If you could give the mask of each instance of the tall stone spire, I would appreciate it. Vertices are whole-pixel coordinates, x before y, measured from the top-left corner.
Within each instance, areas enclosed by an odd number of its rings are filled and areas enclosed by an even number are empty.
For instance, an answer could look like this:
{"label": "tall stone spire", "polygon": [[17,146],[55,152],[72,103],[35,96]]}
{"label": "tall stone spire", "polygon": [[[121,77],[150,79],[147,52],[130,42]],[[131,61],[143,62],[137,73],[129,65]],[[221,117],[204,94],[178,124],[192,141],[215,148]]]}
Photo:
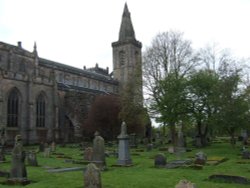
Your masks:
{"label": "tall stone spire", "polygon": [[135,37],[135,34],[127,4],[125,4],[123,12],[122,17],[119,36],[119,40],[112,43],[113,53],[113,78],[119,81],[120,91],[121,92],[125,91],[129,86],[134,92],[134,98],[141,98],[135,100],[139,101],[142,97],[142,67],[141,50],[142,46],[141,42],[137,41]]}
{"label": "tall stone spire", "polygon": [[132,40],[130,39],[135,40],[135,35],[132,23],[130,16],[130,13],[128,9],[127,3],[125,3],[123,14],[122,16],[122,20],[120,28],[119,37],[119,41]]}

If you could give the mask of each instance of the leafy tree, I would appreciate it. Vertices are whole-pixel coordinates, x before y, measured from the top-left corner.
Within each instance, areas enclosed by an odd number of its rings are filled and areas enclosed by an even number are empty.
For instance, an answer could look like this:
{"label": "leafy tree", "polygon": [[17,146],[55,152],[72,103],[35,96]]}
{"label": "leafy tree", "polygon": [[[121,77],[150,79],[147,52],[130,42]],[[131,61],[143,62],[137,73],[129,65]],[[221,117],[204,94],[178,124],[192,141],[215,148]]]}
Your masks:
{"label": "leafy tree", "polygon": [[207,143],[207,136],[209,132],[209,128],[211,130],[213,123],[213,118],[217,111],[216,101],[218,96],[218,87],[219,79],[217,75],[214,71],[208,70],[200,70],[190,76],[188,87],[189,91],[190,109],[191,116],[196,126],[197,132],[197,139],[200,139],[201,146],[205,146]]}
{"label": "leafy tree", "polygon": [[175,129],[176,125],[180,124],[184,124],[187,120],[187,116],[189,107],[189,102],[187,99],[187,81],[184,77],[176,78],[176,77],[175,73],[170,73],[165,79],[159,82],[159,86],[158,90],[160,94],[155,105],[152,106],[152,108],[160,113],[160,117],[156,120],[166,123],[169,128],[170,128],[171,136],[172,143],[176,144],[176,139],[175,135],[176,135]]}
{"label": "leafy tree", "polygon": [[247,91],[247,90],[243,89],[242,91],[240,88],[240,78],[239,74],[237,70],[236,70],[229,75],[228,74],[224,75],[221,79],[220,86],[220,92],[218,104],[218,112],[216,118],[218,126],[216,127],[222,132],[227,132],[231,137],[231,144],[234,145],[236,141],[235,139],[235,135],[236,131],[242,129],[246,128],[249,122],[249,108],[249,101],[246,99],[249,98]]}

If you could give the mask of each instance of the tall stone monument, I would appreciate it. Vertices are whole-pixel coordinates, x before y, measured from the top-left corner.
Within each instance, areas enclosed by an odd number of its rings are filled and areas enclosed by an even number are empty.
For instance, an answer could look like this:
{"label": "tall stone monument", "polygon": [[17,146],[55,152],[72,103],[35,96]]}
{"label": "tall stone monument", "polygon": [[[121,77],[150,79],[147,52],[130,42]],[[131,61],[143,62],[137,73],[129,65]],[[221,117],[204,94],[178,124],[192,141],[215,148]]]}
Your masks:
{"label": "tall stone monument", "polygon": [[27,173],[25,165],[25,151],[23,151],[22,140],[21,135],[16,135],[15,140],[15,144],[14,148],[12,152],[12,160],[11,164],[10,177],[7,182],[10,184],[20,184],[25,185],[23,184],[28,184],[29,182],[27,179]]}
{"label": "tall stone monument", "polygon": [[119,136],[117,137],[119,141],[118,155],[118,159],[117,164],[120,165],[124,166],[127,165],[131,165],[132,163],[132,161],[130,157],[129,146],[129,136],[127,134],[127,129],[126,124],[124,121],[121,126],[121,132]]}
{"label": "tall stone monument", "polygon": [[104,140],[99,134],[99,132],[95,132],[95,137],[93,143],[93,158],[92,162],[99,168],[102,170],[104,170],[106,165],[105,154],[105,149]]}

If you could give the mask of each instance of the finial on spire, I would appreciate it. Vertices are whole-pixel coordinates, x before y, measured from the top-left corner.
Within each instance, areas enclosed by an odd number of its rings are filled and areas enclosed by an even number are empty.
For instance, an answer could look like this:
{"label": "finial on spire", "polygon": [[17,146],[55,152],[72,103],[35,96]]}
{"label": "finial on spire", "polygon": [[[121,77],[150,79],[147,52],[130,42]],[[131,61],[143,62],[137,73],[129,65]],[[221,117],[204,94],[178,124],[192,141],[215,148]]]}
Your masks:
{"label": "finial on spire", "polygon": [[33,48],[33,54],[34,52],[37,56],[37,45],[35,40]]}

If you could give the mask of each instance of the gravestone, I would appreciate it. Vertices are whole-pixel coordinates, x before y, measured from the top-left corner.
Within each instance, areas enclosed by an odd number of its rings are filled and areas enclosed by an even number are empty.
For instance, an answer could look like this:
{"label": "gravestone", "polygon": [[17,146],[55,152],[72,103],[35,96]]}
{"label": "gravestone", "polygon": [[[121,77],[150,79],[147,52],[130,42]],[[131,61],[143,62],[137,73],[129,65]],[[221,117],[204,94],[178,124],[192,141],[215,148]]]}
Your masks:
{"label": "gravestone", "polygon": [[205,164],[207,160],[207,155],[203,152],[201,151],[195,154],[195,159],[194,163],[197,164],[201,165],[205,165]]}
{"label": "gravestone", "polygon": [[177,158],[181,158],[183,154],[184,153],[186,152],[185,143],[184,136],[182,130],[182,126],[179,126],[178,129],[177,141],[177,145],[174,150],[177,157]]}
{"label": "gravestone", "polygon": [[174,151],[174,146],[170,146],[168,147],[168,151],[170,154],[174,154],[175,150]]}
{"label": "gravestone", "polygon": [[146,147],[147,151],[151,151],[153,148],[153,144],[151,143],[149,144],[147,144],[147,149]]}
{"label": "gravestone", "polygon": [[135,133],[131,133],[133,134],[130,134],[129,139],[129,144],[131,148],[136,148],[137,146],[136,134]]}
{"label": "gravestone", "polygon": [[55,152],[56,150],[56,143],[53,141],[51,144],[51,152]]}
{"label": "gravestone", "polygon": [[45,145],[44,142],[40,142],[39,147],[39,152],[44,152]]}
{"label": "gravestone", "polygon": [[91,147],[87,147],[84,152],[84,160],[88,161],[92,161],[93,157],[93,148]]}
{"label": "gravestone", "polygon": [[0,146],[0,162],[3,161],[7,160],[5,159],[4,146]]}
{"label": "gravestone", "polygon": [[106,165],[105,154],[105,150],[104,139],[100,136],[98,132],[97,133],[96,131],[95,136],[93,143],[93,157],[92,161],[99,169],[104,170]]}
{"label": "gravestone", "polygon": [[122,122],[121,128],[121,132],[119,136],[117,137],[119,142],[118,151],[118,156],[117,165],[123,165],[121,166],[127,165],[131,165],[132,163],[132,161],[130,157],[129,144],[128,139],[129,141],[129,136],[127,134],[127,128],[125,122]]}
{"label": "gravestone", "polygon": [[248,131],[244,129],[245,130],[241,130],[241,134],[242,140],[243,145],[248,145]]}
{"label": "gravestone", "polygon": [[95,164],[91,163],[89,164],[88,164],[86,169],[84,173],[84,188],[100,188],[102,187],[101,178],[101,173],[99,169],[97,168]]}
{"label": "gravestone", "polygon": [[246,150],[245,149],[242,153],[242,159],[250,159],[250,151]]}
{"label": "gravestone", "polygon": [[14,148],[12,152],[12,159],[11,164],[10,177],[7,182],[10,184],[28,184],[29,182],[27,179],[27,173],[25,165],[25,153],[23,150],[21,135],[17,135],[15,138],[15,144]]}
{"label": "gravestone", "polygon": [[49,156],[50,158],[51,150],[51,149],[47,143],[45,143],[44,146],[44,157],[48,158]]}
{"label": "gravestone", "polygon": [[37,157],[36,156],[36,152],[34,151],[30,151],[29,153],[28,151],[27,157],[28,165],[33,166],[38,166]]}
{"label": "gravestone", "polygon": [[179,183],[174,187],[177,188],[197,188],[196,185],[187,180],[180,180]]}
{"label": "gravestone", "polygon": [[166,156],[162,153],[160,153],[156,155],[154,159],[154,166],[157,167],[165,167],[166,163]]}
{"label": "gravestone", "polygon": [[5,136],[6,133],[5,128],[2,126],[0,129],[0,161],[5,161],[6,159],[5,160],[5,155],[4,146],[5,148],[6,134]]}

